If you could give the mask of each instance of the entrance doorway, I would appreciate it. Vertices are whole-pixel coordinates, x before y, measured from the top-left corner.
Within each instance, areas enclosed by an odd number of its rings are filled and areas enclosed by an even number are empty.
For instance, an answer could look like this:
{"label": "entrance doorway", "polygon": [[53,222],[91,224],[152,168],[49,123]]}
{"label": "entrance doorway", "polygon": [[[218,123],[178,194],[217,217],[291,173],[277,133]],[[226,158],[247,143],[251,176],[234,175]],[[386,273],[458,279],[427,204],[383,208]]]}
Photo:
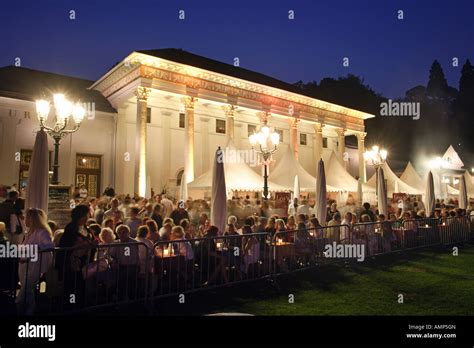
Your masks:
{"label": "entrance doorway", "polygon": [[88,197],[98,197],[101,192],[100,182],[101,183],[101,155],[83,154],[76,154],[76,161],[75,184],[76,187],[80,187],[83,184],[88,191]]}

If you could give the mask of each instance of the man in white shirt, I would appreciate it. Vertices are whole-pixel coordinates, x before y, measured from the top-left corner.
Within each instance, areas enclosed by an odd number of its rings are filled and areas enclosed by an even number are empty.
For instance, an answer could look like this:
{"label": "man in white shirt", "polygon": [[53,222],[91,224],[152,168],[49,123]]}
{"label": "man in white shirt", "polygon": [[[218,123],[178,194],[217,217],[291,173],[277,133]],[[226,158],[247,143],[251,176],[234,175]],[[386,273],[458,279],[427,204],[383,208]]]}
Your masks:
{"label": "man in white shirt", "polygon": [[122,221],[123,221],[124,217],[124,215],[122,211],[118,209],[119,205],[119,202],[117,198],[113,198],[111,202],[111,208],[104,213],[104,217],[108,218],[112,218],[114,217],[114,213],[118,211],[120,212]]}
{"label": "man in white shirt", "polygon": [[302,214],[308,216],[310,216],[310,208],[308,204],[307,200],[303,200],[301,205],[298,206],[296,211],[298,215],[299,214]]}

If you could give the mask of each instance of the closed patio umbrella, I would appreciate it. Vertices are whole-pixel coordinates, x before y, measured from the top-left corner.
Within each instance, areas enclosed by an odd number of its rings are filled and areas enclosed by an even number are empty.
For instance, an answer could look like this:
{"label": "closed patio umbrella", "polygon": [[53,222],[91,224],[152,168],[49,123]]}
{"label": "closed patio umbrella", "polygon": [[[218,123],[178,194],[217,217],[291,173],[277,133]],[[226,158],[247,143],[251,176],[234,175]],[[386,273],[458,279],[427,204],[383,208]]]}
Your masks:
{"label": "closed patio umbrella", "polygon": [[48,206],[49,186],[49,155],[47,133],[42,129],[37,132],[29,168],[28,183],[26,189],[26,197],[25,208],[37,208],[42,209],[47,213]]}
{"label": "closed patio umbrella", "polygon": [[433,176],[432,172],[430,171],[427,176],[426,188],[425,195],[425,204],[426,216],[429,217],[434,213],[435,205],[434,183]]}
{"label": "closed patio umbrella", "polygon": [[318,163],[316,180],[315,215],[321,225],[326,225],[327,209],[327,202],[326,195],[327,197],[326,184],[326,180],[324,167],[324,163],[321,158]]}
{"label": "closed patio umbrella", "polygon": [[299,201],[300,195],[300,185],[298,175],[295,175],[294,181],[293,198],[297,198]]}
{"label": "closed patio umbrella", "polygon": [[467,209],[468,201],[467,197],[467,193],[465,177],[463,175],[460,179],[459,192],[459,208],[463,209]]}
{"label": "closed patio umbrella", "polygon": [[185,203],[188,198],[188,188],[186,180],[186,174],[184,173],[182,174],[180,188],[179,199]]}
{"label": "closed patio umbrella", "polygon": [[[211,197],[211,224],[216,226],[218,229],[220,234],[224,233],[227,220],[227,197],[225,177],[224,168],[223,158],[223,154],[221,148],[219,147],[216,152],[216,153],[213,165],[213,173]],[[242,180],[246,180],[243,177]]]}
{"label": "closed patio umbrella", "polygon": [[377,194],[378,208],[379,214],[383,214],[387,219],[387,192],[385,183],[384,172],[381,166],[378,168],[377,187]]}

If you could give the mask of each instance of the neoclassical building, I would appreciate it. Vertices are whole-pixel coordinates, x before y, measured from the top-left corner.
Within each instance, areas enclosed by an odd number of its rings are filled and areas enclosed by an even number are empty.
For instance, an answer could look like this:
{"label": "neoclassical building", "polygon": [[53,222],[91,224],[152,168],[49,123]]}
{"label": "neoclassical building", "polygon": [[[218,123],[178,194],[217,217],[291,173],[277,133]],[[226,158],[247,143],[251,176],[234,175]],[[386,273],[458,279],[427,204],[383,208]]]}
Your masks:
{"label": "neoclassical building", "polygon": [[[35,113],[35,100],[45,93],[62,92],[72,99],[78,99],[90,106],[88,115],[77,132],[62,139],[59,156],[60,182],[69,185],[85,184],[92,195],[100,194],[107,185],[113,185],[117,192],[147,194],[152,189],[157,193],[165,188],[173,194],[184,172],[187,183],[210,169],[217,146],[225,147],[230,138],[239,149],[250,149],[249,137],[265,119],[280,133],[281,147],[290,146],[295,156],[308,172],[315,176],[317,162],[325,149],[333,150],[349,172],[355,177],[366,182],[366,171],[363,158],[365,133],[363,121],[373,115],[306,96],[295,86],[256,72],[220,62],[177,49],[160,49],[132,52],[97,81],[91,81],[18,67],[0,67],[0,185],[24,185],[27,181],[29,160],[34,141],[34,132],[40,128]],[[346,136],[357,136],[357,147],[346,146]],[[276,162],[284,151],[277,151],[274,156]]]}

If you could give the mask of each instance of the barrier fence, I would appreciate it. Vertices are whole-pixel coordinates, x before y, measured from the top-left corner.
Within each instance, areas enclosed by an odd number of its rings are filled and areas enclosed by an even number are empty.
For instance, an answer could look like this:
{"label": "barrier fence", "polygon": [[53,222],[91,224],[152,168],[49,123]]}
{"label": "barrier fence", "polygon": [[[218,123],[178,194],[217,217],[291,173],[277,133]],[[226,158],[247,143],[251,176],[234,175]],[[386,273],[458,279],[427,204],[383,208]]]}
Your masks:
{"label": "barrier fence", "polygon": [[167,296],[273,277],[286,273],[316,267],[330,262],[353,260],[362,261],[366,258],[388,253],[443,244],[453,244],[474,240],[474,217],[452,217],[448,218],[374,222],[332,226],[266,233],[236,234],[205,238],[162,241],[155,243],[136,242],[105,244],[83,247],[63,248],[41,251],[36,261],[25,258],[0,258],[0,291],[15,299],[23,314],[67,313],[137,303],[152,306],[151,301]]}

